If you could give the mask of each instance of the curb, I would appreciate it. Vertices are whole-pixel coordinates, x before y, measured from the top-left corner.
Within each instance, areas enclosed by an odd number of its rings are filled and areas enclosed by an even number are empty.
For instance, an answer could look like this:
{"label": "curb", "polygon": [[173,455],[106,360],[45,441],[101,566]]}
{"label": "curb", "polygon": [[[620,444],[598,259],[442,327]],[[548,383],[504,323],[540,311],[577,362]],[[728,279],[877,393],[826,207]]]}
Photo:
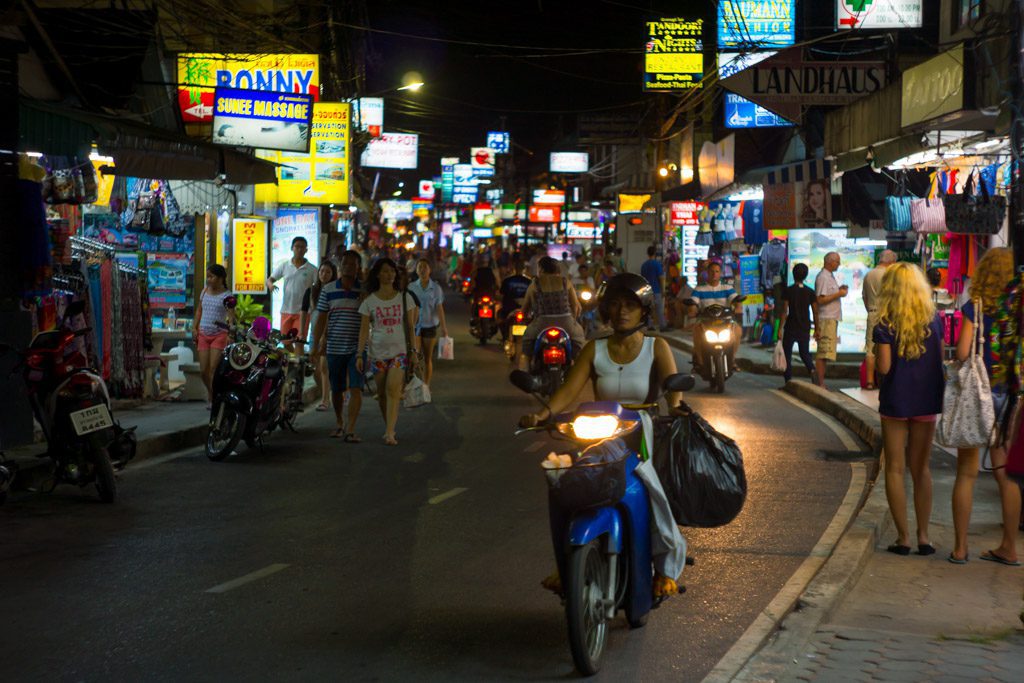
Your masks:
{"label": "curb", "polygon": [[[780,372],[772,369],[770,363],[755,361],[737,355],[736,362],[737,366],[743,371],[755,374],[782,376]],[[828,372],[828,376],[837,379],[859,379],[860,375],[859,365],[853,365],[842,363],[831,363]],[[692,354],[692,341],[672,336],[660,335],[674,348]],[[793,375],[799,377],[810,377],[806,369],[802,364],[793,367]]]}
{"label": "curb", "polygon": [[[891,523],[884,487],[876,484],[880,469],[877,462],[869,469],[866,495],[862,497],[863,505],[849,524],[830,556],[798,598],[790,611],[779,618],[758,649],[730,679],[747,683],[788,680],[787,671],[799,662],[820,624],[830,617],[857,582],[884,534],[888,533]],[[846,396],[825,390],[805,382],[789,382],[784,389],[802,401],[836,418],[871,446],[872,453],[879,454],[881,449],[880,419],[876,413]]]}

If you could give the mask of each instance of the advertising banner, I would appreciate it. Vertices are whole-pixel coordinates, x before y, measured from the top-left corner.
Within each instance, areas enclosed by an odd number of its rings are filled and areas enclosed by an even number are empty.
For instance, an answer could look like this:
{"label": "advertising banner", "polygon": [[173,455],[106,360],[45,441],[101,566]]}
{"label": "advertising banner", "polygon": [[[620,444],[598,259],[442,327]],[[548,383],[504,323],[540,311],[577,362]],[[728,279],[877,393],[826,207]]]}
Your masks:
{"label": "advertising banner", "polygon": [[372,137],[379,137],[382,132],[384,113],[384,102],[383,98],[364,97],[356,100],[354,122],[360,132],[369,132]]}
{"label": "advertising banner", "polygon": [[[314,266],[319,263],[320,243],[320,223],[319,208],[280,209],[272,225],[271,260],[271,272],[278,265],[292,258],[291,245],[295,237],[305,237],[308,247],[307,258]],[[280,330],[281,310],[283,299],[283,285],[272,292],[271,299],[272,322],[274,329]]]}
{"label": "advertising banner", "polygon": [[705,206],[704,202],[690,201],[672,202],[670,205],[670,224],[676,226],[699,226],[700,222],[699,213]]}
{"label": "advertising banner", "polygon": [[739,48],[756,49],[766,49],[787,47],[795,43],[794,0],[719,0],[718,5],[718,46],[720,50]]}
{"label": "advertising banner", "polygon": [[675,91],[701,88],[704,68],[703,57],[703,19],[690,20],[679,18],[670,18],[647,22],[648,36],[645,52],[644,91]]}
{"label": "advertising banner", "polygon": [[[731,129],[781,127],[793,125],[790,121],[767,109],[738,95],[726,91],[724,111],[726,127]],[[750,53],[719,53],[718,59],[719,78],[723,79],[735,74],[775,54],[773,51]]]}
{"label": "advertising banner", "polygon": [[535,205],[529,207],[528,218],[530,222],[553,223],[558,223],[561,219],[561,207],[557,206],[539,206]]}
{"label": "advertising banner", "polygon": [[486,146],[491,149],[497,154],[507,154],[510,150],[510,136],[508,132],[494,131],[487,132],[487,142]]}
{"label": "advertising banner", "polygon": [[885,242],[865,239],[856,239],[848,237],[845,229],[817,229],[813,230],[790,230],[788,242],[790,267],[803,262],[809,269],[808,286],[814,287],[814,280],[823,267],[824,256],[830,252],[837,252],[841,258],[841,265],[834,275],[839,284],[849,286],[848,295],[841,299],[842,319],[839,324],[837,351],[855,353],[863,351],[866,334],[867,315],[862,301],[862,290],[864,275],[874,266],[876,248],[885,246]]}
{"label": "advertising banner", "polygon": [[597,224],[590,222],[572,222],[567,225],[566,230],[566,237],[570,239],[599,239],[601,236],[601,228]]}
{"label": "advertising banner", "polygon": [[572,152],[552,152],[550,155],[550,171],[554,173],[586,173],[589,169],[589,154],[585,152],[580,153]]}
{"label": "advertising banner", "polygon": [[232,291],[236,294],[244,293],[261,295],[266,293],[267,263],[268,219],[261,217],[234,218],[232,225]]}
{"label": "advertising banner", "polygon": [[755,254],[753,255],[740,255],[740,294],[744,295],[761,294],[760,279],[760,256]]}
{"label": "advertising banner", "polygon": [[277,174],[278,184],[262,184],[256,186],[256,201],[285,204],[347,204],[349,200],[349,189],[350,105],[346,103],[314,103],[313,108],[310,149],[308,154],[262,150],[257,153],[259,157],[280,164]]}
{"label": "advertising banner", "polygon": [[390,133],[384,132],[380,137],[370,141],[362,155],[361,164],[364,167],[402,169],[415,169],[418,165],[418,134],[404,133]]}
{"label": "advertising banner", "polygon": [[290,151],[306,153],[309,149],[313,99],[309,95],[217,88],[215,93],[212,143],[222,145]]}
{"label": "advertising banner", "polygon": [[696,240],[699,230],[697,225],[687,225],[682,228],[682,275],[686,277],[688,285],[695,288],[698,284],[698,262],[706,259],[710,250],[710,245],[697,244]]}
{"label": "advertising banner", "polygon": [[565,201],[565,193],[563,190],[541,189],[534,189],[532,195],[532,204],[564,205]]}
{"label": "advertising banner", "polygon": [[424,179],[419,181],[418,186],[418,197],[424,199],[433,200],[436,193],[436,188],[433,180]]}
{"label": "advertising banner", "polygon": [[831,227],[832,217],[831,185],[830,180],[831,162],[823,160],[814,160],[786,166],[769,173],[764,182],[764,223],[766,228],[773,230],[788,230],[798,228]]}
{"label": "advertising banner", "polygon": [[186,279],[191,261],[190,256],[184,253],[155,252],[147,255],[149,295],[150,306],[154,308],[167,309],[171,308],[182,309],[186,307]]}
{"label": "advertising banner", "polygon": [[[921,28],[923,19],[923,0],[836,0],[836,26],[837,30],[856,29],[886,29]],[[976,4],[982,4],[976,0]]]}
{"label": "advertising banner", "polygon": [[470,163],[475,177],[486,177],[494,175],[495,169],[495,151],[488,147],[474,147],[470,149]]}
{"label": "advertising banner", "polygon": [[221,87],[263,91],[307,94],[317,99],[319,95],[319,56],[314,54],[288,54],[266,55],[238,54],[182,53],[177,59],[177,81],[179,105],[184,123],[209,123],[213,120],[214,88]]}

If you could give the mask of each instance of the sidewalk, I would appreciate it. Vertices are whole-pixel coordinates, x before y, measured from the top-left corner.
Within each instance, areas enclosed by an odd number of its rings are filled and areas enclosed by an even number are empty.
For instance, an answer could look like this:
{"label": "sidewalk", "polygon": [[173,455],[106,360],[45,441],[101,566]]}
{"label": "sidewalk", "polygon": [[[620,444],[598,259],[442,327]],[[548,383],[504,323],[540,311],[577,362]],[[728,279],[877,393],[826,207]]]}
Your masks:
{"label": "sidewalk", "polygon": [[[955,457],[937,446],[932,454],[933,500],[930,534],[936,555],[900,557],[884,550],[895,538],[882,478],[871,489],[867,501],[831,557],[772,636],[736,676],[737,681],[1024,681],[1024,632],[1020,618],[1024,585],[1024,570],[979,560],[980,553],[999,544],[1001,521],[999,496],[991,474],[981,472],[976,484],[969,542],[971,559],[967,565],[957,566],[946,561],[953,544],[951,497],[956,465]],[[876,411],[842,393],[826,392],[803,382],[792,382],[786,390],[849,425],[878,450],[880,443],[880,422]],[[875,397],[852,392],[868,403]],[[913,525],[912,500],[908,492],[908,507]]]}
{"label": "sidewalk", "polygon": [[[773,374],[781,377],[782,373],[771,369],[771,362],[774,346],[764,348],[757,343],[743,341],[736,356],[737,365],[741,370],[758,374]],[[826,379],[859,379],[860,373],[861,354],[840,354],[840,361],[829,362]],[[669,343],[678,349],[692,353],[692,332],[675,329],[657,333],[665,338]],[[804,378],[809,376],[794,347],[793,361],[794,365],[794,376]]]}

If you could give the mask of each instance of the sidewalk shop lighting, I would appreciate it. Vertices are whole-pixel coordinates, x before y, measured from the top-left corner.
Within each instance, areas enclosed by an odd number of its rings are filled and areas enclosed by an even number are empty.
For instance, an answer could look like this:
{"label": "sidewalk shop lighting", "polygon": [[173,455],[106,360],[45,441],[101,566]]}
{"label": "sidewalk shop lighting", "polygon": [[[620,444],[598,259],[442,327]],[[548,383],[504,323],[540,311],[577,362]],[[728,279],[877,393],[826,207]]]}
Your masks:
{"label": "sidewalk shop lighting", "polygon": [[762,186],[756,186],[754,187],[748,188],[727,197],[728,201],[737,201],[760,200],[764,200],[764,192]]}
{"label": "sidewalk shop lighting", "polygon": [[659,176],[664,178],[668,176],[669,172],[668,168],[664,167],[660,167],[658,171]]}
{"label": "sidewalk shop lighting", "polygon": [[397,190],[391,195],[394,197],[400,197],[402,193],[401,190]]}

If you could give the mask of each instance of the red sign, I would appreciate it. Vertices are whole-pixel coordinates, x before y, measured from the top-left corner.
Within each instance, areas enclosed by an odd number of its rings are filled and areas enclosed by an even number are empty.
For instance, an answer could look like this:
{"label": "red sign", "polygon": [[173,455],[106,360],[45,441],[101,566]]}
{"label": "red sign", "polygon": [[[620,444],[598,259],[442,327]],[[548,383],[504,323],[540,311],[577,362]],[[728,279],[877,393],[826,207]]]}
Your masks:
{"label": "red sign", "polygon": [[684,202],[671,202],[671,224],[675,226],[700,226],[699,213],[705,206],[703,202],[689,201]]}
{"label": "red sign", "polygon": [[528,217],[530,222],[553,223],[561,221],[561,207],[557,206],[544,206],[532,205],[529,209]]}
{"label": "red sign", "polygon": [[368,125],[368,132],[372,138],[378,138],[382,136],[382,126],[378,125]]}

